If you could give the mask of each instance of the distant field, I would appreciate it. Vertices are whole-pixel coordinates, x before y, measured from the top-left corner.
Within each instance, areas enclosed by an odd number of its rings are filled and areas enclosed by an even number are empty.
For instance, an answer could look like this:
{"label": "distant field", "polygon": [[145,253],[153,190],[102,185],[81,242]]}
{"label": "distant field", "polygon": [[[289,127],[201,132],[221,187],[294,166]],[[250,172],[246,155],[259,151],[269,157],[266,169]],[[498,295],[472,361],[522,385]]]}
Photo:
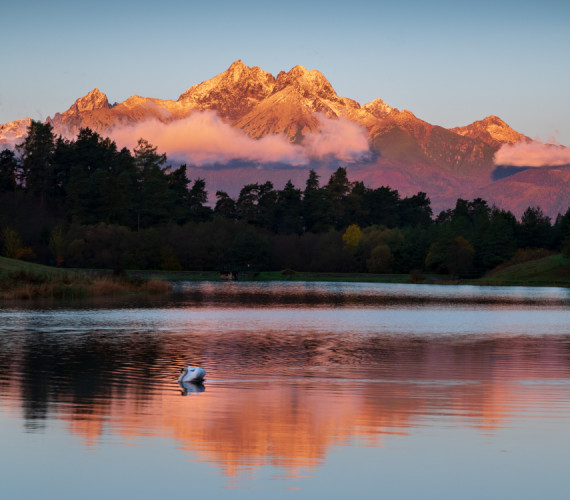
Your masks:
{"label": "distant field", "polygon": [[565,257],[561,254],[557,254],[539,259],[510,266],[496,271],[492,271],[482,278],[477,280],[477,284],[501,285],[511,285],[544,286],[548,285],[563,286],[570,286],[570,258]]}

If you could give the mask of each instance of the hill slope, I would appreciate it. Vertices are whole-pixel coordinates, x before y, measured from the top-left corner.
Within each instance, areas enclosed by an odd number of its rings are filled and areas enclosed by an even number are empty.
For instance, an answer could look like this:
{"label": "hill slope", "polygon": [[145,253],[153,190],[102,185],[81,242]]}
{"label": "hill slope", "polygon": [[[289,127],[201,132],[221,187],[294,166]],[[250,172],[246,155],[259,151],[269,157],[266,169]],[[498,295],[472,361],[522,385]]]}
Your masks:
{"label": "hill slope", "polygon": [[505,284],[546,285],[552,284],[557,285],[570,286],[570,258],[565,257],[561,254],[557,254],[539,259],[521,263],[502,268],[496,271],[492,271],[479,280],[482,284],[496,285]]}

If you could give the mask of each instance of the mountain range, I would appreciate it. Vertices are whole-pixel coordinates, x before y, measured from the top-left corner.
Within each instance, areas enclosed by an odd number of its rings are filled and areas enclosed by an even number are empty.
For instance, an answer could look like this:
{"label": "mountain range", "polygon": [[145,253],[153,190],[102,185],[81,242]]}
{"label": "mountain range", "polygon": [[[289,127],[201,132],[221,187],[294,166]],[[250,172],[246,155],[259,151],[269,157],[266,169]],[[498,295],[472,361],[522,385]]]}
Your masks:
{"label": "mountain range", "polygon": [[[189,176],[204,178],[211,194],[220,189],[234,196],[245,183],[271,181],[279,188],[290,178],[297,187],[303,187],[310,168],[317,170],[323,183],[337,166],[345,166],[351,180],[362,180],[370,187],[388,185],[406,196],[422,190],[428,194],[436,211],[453,207],[456,199],[480,197],[520,215],[527,206],[539,206],[552,217],[570,206],[570,149],[536,142],[516,131],[498,117],[490,116],[466,126],[447,129],[421,120],[410,111],[397,109],[378,99],[363,105],[349,98],[338,96],[329,82],[319,71],[298,66],[274,76],[258,67],[249,67],[238,60],[222,73],[183,92],[177,100],[165,100],[134,95],[122,102],[110,104],[106,95],[97,89],[80,98],[66,111],[47,118],[57,134],[73,137],[81,127],[88,127],[128,147],[134,146],[138,137],[146,138],[174,161],[187,162]],[[0,145],[14,145],[24,138],[31,119],[26,118],[0,125]],[[522,148],[531,148],[534,153],[527,164],[514,154]]]}

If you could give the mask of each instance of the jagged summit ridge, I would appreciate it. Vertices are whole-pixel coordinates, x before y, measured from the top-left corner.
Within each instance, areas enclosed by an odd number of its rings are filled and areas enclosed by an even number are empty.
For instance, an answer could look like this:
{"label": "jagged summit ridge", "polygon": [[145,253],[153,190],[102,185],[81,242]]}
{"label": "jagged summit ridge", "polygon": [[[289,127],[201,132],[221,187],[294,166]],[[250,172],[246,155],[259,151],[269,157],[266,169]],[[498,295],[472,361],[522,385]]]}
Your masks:
{"label": "jagged summit ridge", "polygon": [[294,86],[298,91],[315,95],[321,98],[330,99],[337,99],[338,97],[329,81],[317,70],[309,70],[299,64],[286,73],[283,71],[278,74],[275,85],[274,94],[289,86]]}
{"label": "jagged summit ridge", "polygon": [[482,140],[492,145],[497,146],[501,144],[512,144],[523,141],[528,141],[531,139],[511,128],[508,124],[498,117],[494,115],[490,115],[482,120],[476,121],[466,126],[460,127],[456,127],[449,130],[460,135]]}
{"label": "jagged summit ridge", "polygon": [[100,92],[98,88],[95,88],[83,97],[77,99],[73,105],[66,111],[69,113],[80,113],[86,111],[90,111],[98,109],[106,109],[110,108],[107,96],[104,93]]}
{"label": "jagged summit ridge", "polygon": [[[107,96],[97,88],[75,101],[67,111],[55,115],[53,119],[47,119],[57,128],[72,133],[85,125],[100,133],[109,130],[118,123],[137,123],[151,118],[166,122],[186,117],[195,112],[210,110],[233,126],[242,129],[255,139],[270,134],[286,134],[291,141],[300,141],[305,133],[317,131],[318,125],[318,114],[331,118],[343,118],[361,125],[368,131],[373,142],[376,136],[388,133],[396,129],[422,143],[421,147],[425,149],[433,126],[416,118],[411,112],[400,111],[390,106],[381,99],[377,99],[363,106],[351,99],[338,96],[331,84],[321,72],[297,64],[287,72],[281,71],[276,77],[256,66],[250,67],[240,60],[236,60],[224,71],[211,79],[192,86],[180,95],[176,101],[147,98],[134,95],[122,103],[110,106]],[[465,127],[457,127],[449,131],[457,136],[474,139],[496,148],[505,143],[511,144],[524,139],[523,135],[513,130],[498,117],[491,116]],[[462,162],[463,154],[453,161]]]}
{"label": "jagged summit ridge", "polygon": [[211,79],[192,86],[180,95],[176,101],[132,96],[123,102],[110,106],[107,96],[97,88],[80,98],[65,112],[47,119],[59,133],[74,134],[82,127],[89,127],[100,133],[106,133],[118,125],[133,124],[154,119],[167,123],[184,118],[195,112],[212,111],[230,125],[246,132],[250,137],[258,139],[271,134],[285,134],[290,141],[301,142],[307,133],[319,131],[319,117],[340,118],[355,123],[367,131],[370,143],[379,149],[382,155],[397,153],[397,159],[411,157],[404,150],[415,149],[414,158],[447,165],[454,168],[466,161],[489,156],[483,149],[489,146],[495,149],[504,143],[512,143],[522,140],[524,136],[515,131],[497,117],[491,116],[467,126],[448,130],[436,127],[415,117],[411,112],[399,110],[390,106],[381,99],[377,99],[363,106],[351,99],[338,96],[331,84],[321,72],[298,65],[286,72],[282,70],[276,77],[256,66],[250,67],[238,59],[224,71]]}
{"label": "jagged summit ridge", "polygon": [[208,110],[216,111],[223,118],[235,119],[251,110],[254,106],[270,95],[274,87],[275,79],[271,74],[262,70],[256,66],[249,68],[240,59],[231,65],[227,70],[211,79],[191,87],[180,95],[177,102],[187,109]]}
{"label": "jagged summit ridge", "polygon": [[368,103],[364,107],[364,109],[373,115],[379,118],[383,118],[390,114],[393,110],[398,111],[396,108],[393,108],[387,105],[382,99],[378,98]]}

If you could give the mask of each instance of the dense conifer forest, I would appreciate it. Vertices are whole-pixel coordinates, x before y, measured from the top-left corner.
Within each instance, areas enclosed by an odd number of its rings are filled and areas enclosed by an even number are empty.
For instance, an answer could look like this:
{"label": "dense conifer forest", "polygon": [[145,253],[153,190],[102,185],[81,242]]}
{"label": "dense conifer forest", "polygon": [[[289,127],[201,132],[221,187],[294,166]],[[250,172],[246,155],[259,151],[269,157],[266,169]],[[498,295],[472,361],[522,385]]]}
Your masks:
{"label": "dense conifer forest", "polygon": [[298,187],[289,182],[280,191],[269,182],[244,185],[236,199],[221,191],[215,192],[215,204],[208,205],[208,188],[202,179],[188,180],[185,166],[167,166],[167,157],[142,138],[132,152],[88,129],[82,129],[74,141],[55,136],[50,125],[32,121],[27,138],[13,151],[7,148],[0,152],[0,253],[4,256],[64,267],[123,269],[216,270],[232,267],[277,270],[392,273],[429,272],[477,277],[516,256],[570,253],[570,209],[553,221],[537,207],[528,207],[519,222],[512,213],[487,204],[484,199],[457,200],[455,207],[434,215],[425,192],[404,198],[388,186],[372,189],[359,182],[349,182],[346,169],[340,166],[327,180],[310,171],[305,187]]}

